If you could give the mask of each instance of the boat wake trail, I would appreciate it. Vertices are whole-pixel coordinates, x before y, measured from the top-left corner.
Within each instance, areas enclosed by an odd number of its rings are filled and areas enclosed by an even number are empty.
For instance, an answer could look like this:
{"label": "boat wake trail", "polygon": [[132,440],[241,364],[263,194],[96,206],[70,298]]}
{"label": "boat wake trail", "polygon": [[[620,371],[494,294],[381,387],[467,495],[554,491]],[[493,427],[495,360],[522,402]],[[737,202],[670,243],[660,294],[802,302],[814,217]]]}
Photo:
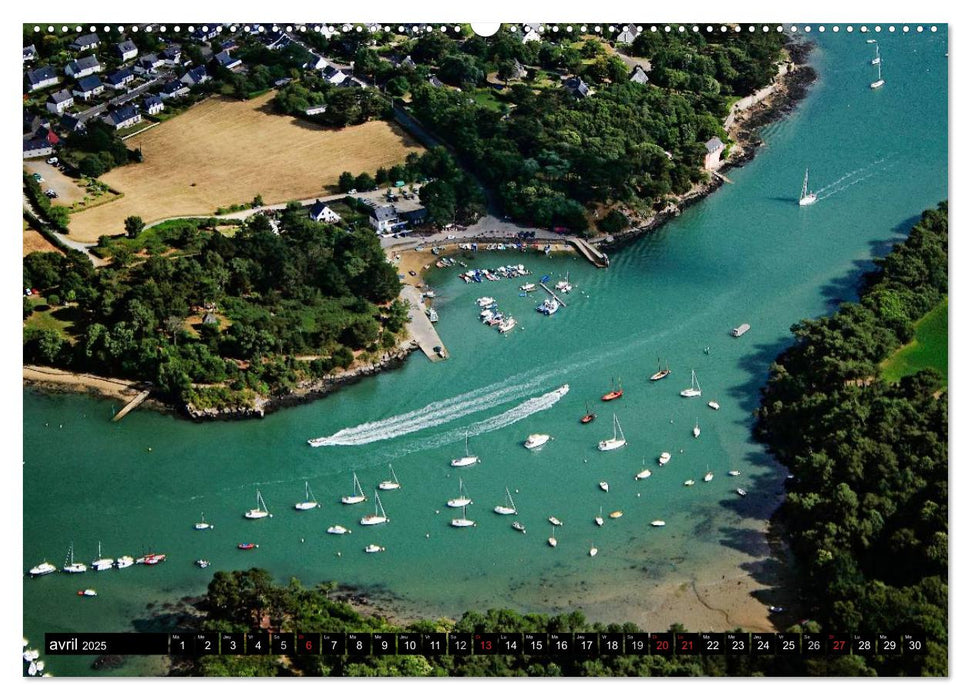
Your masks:
{"label": "boat wake trail", "polygon": [[844,174],[837,180],[824,186],[816,191],[817,196],[835,188],[846,180],[854,177],[885,161],[887,157],[885,156],[867,165]]}
{"label": "boat wake trail", "polygon": [[404,414],[343,429],[329,436],[315,438],[307,441],[312,447],[347,445],[361,445],[394,438],[447,423],[521,398],[548,381],[557,371],[526,380],[522,376],[429,404],[424,407]]}

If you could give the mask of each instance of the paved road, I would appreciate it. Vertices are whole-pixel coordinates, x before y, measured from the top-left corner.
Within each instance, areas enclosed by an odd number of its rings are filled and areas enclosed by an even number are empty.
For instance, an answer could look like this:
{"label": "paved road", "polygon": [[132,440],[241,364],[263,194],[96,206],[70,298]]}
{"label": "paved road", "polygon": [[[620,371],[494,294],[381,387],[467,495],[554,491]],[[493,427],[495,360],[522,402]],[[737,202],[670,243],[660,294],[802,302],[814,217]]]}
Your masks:
{"label": "paved road", "polygon": [[445,359],[435,354],[434,347],[440,347],[444,349],[444,344],[433,325],[424,312],[424,306],[422,302],[421,292],[415,287],[410,285],[403,285],[399,297],[409,306],[409,320],[407,324],[409,335],[416,340],[420,348],[432,363]]}
{"label": "paved road", "polygon": [[24,193],[23,198],[23,207],[27,210],[42,223],[46,225],[54,236],[66,247],[82,252],[91,260],[92,264],[96,267],[107,265],[107,261],[94,255],[90,249],[96,245],[96,243],[85,244],[71,239],[53,229],[50,224],[35,211]]}

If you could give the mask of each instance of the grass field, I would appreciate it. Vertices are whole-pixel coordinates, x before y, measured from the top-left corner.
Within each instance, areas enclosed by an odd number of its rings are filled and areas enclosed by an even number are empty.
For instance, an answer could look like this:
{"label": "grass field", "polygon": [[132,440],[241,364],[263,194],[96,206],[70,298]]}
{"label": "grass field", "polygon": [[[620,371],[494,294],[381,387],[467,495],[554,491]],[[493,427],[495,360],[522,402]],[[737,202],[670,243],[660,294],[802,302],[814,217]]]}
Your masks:
{"label": "grass field", "polygon": [[338,130],[327,128],[271,112],[272,92],[248,102],[214,97],[171,120],[125,142],[129,148],[141,147],[145,162],[114,169],[100,179],[125,194],[122,198],[73,216],[70,224],[71,238],[90,243],[102,235],[123,234],[123,220],[130,215],[139,215],[147,223],[174,216],[209,215],[229,202],[249,202],[259,193],[268,204],[323,195],[343,171],[373,173],[380,167],[402,163],[407,153],[424,149],[396,126],[380,120]]}
{"label": "grass field", "polygon": [[923,368],[933,368],[940,372],[946,387],[948,374],[948,303],[946,298],[915,324],[915,339],[897,351],[883,363],[882,372],[885,379],[890,382],[897,382],[901,377],[914,374]]}
{"label": "grass field", "polygon": [[23,255],[24,257],[33,252],[51,252],[60,253],[61,251],[38,232],[26,225],[25,221],[23,231]]}

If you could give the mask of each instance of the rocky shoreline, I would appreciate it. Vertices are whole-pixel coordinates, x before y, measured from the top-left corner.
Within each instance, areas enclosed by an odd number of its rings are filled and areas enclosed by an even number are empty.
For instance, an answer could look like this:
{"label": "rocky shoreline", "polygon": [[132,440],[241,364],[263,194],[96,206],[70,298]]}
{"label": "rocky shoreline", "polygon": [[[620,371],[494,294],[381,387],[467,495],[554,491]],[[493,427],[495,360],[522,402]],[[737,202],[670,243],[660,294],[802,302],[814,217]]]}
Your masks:
{"label": "rocky shoreline", "polygon": [[254,405],[221,408],[197,409],[190,405],[183,406],[184,414],[195,422],[202,422],[220,420],[238,420],[263,417],[283,408],[301,405],[323,397],[344,386],[352,384],[381,372],[399,367],[418,346],[415,341],[406,341],[395,350],[386,353],[376,362],[365,364],[335,375],[299,383],[292,391],[277,396],[267,397],[258,397]]}
{"label": "rocky shoreline", "polygon": [[[755,158],[758,148],[764,143],[759,134],[762,128],[789,115],[808,93],[808,87],[817,79],[817,72],[806,62],[813,48],[812,44],[801,42],[792,42],[787,47],[790,56],[789,69],[775,78],[772,92],[763,100],[740,112],[728,130],[736,144],[731,157],[725,160],[718,173],[743,166]],[[621,232],[590,241],[605,250],[618,250],[641,236],[657,229],[715,191],[725,183],[720,176],[714,175],[708,182],[696,187],[656,214],[646,223]]]}

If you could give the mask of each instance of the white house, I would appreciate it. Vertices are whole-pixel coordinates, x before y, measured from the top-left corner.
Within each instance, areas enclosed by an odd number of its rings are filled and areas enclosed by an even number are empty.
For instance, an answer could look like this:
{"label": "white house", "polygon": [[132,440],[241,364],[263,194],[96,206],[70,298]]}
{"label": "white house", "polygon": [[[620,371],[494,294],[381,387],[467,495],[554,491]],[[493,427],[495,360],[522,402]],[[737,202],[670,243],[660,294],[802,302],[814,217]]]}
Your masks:
{"label": "white house", "polygon": [[204,66],[198,66],[187,71],[180,79],[182,83],[190,87],[204,83],[210,79]]}
{"label": "white house", "polygon": [[637,64],[629,76],[629,81],[642,84],[647,84],[649,80],[648,76],[641,65]]}
{"label": "white house", "polygon": [[31,45],[23,47],[23,62],[26,63],[37,59],[37,53],[35,45],[31,43]]}
{"label": "white house", "polygon": [[322,71],[322,76],[327,82],[333,85],[339,85],[345,81],[349,76],[333,65],[327,65]]}
{"label": "white house", "polygon": [[629,44],[633,42],[637,35],[637,29],[635,24],[628,24],[622,28],[616,39],[616,43]]}
{"label": "white house", "polygon": [[121,59],[124,62],[135,58],[138,54],[138,47],[130,40],[126,39],[126,40],[116,44],[114,48],[116,53]]}
{"label": "white house", "polygon": [[215,55],[215,59],[220,66],[229,70],[232,70],[242,65],[241,59],[232,56],[228,50],[224,50]]}
{"label": "white house", "polygon": [[103,92],[105,87],[97,75],[90,75],[82,78],[77,81],[78,86],[72,90],[73,94],[78,98],[86,100]]}
{"label": "white house", "polygon": [[123,89],[127,85],[133,81],[135,76],[129,68],[124,68],[107,76],[105,80],[106,84],[110,87],[117,90]]}
{"label": "white house", "polygon": [[176,79],[165,84],[160,90],[160,94],[163,99],[172,99],[180,97],[189,93],[189,88]]}
{"label": "white house", "polygon": [[392,232],[394,226],[400,222],[396,208],[390,205],[372,207],[369,217],[369,222],[372,227],[379,234]]}
{"label": "white house", "polygon": [[97,33],[94,33],[78,36],[69,46],[72,50],[79,52],[93,49],[99,45],[99,39]]}
{"label": "white house", "polygon": [[125,105],[115,110],[108,112],[108,114],[102,118],[104,122],[118,130],[135,125],[141,121],[141,115],[133,105]]}
{"label": "white house", "polygon": [[164,110],[164,103],[161,97],[154,95],[148,95],[143,101],[143,108],[146,113],[150,115],[155,115]]}
{"label": "white house", "polygon": [[721,155],[726,145],[717,137],[714,137],[705,143],[706,153],[704,164],[705,170],[713,170],[717,168],[719,164]]}
{"label": "white house", "polygon": [[45,139],[38,138],[36,139],[25,139],[23,142],[23,158],[25,159],[46,156],[53,153],[53,146]]}
{"label": "white house", "polygon": [[27,71],[26,74],[27,81],[30,91],[34,91],[57,84],[59,79],[53,69],[49,66],[43,66],[36,69]]}
{"label": "white house", "polygon": [[71,61],[65,68],[66,74],[75,78],[80,78],[98,72],[102,72],[102,67],[96,56],[88,56]]}
{"label": "white house", "polygon": [[335,223],[339,222],[341,219],[340,215],[335,212],[318,199],[315,204],[310,207],[309,212],[310,218],[316,222]]}
{"label": "white house", "polygon": [[59,115],[63,114],[67,108],[71,107],[74,103],[74,96],[67,90],[61,90],[51,94],[46,103],[46,107],[49,112]]}

